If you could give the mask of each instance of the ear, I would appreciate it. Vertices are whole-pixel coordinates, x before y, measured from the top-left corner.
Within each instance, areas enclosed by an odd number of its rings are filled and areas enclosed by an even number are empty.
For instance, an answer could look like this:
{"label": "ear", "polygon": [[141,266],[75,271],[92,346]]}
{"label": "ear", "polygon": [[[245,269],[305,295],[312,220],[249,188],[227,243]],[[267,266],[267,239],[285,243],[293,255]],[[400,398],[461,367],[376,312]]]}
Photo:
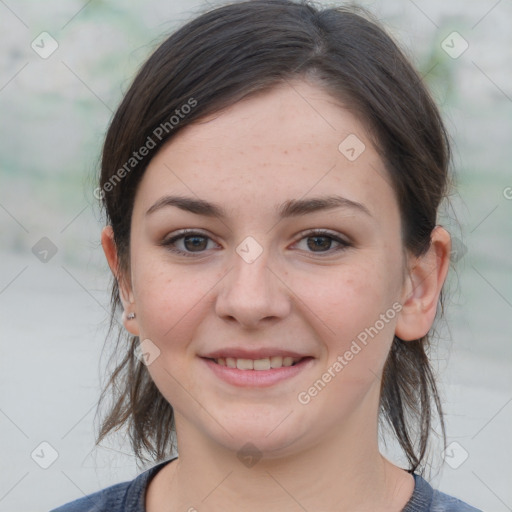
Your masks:
{"label": "ear", "polygon": [[127,313],[135,313],[135,304],[134,295],[131,286],[131,280],[127,280],[125,275],[123,275],[119,266],[119,261],[112,226],[108,225],[101,231],[101,243],[109,266],[118,283],[120,296],[124,310],[122,318],[125,329],[135,336],[139,336],[139,330],[136,318],[132,319],[127,318]]}
{"label": "ear", "polygon": [[404,283],[401,302],[403,307],[398,318],[395,330],[396,336],[405,341],[409,341],[419,339],[427,334],[434,322],[439,298],[449,267],[451,248],[451,241],[450,234],[440,226],[436,226],[431,233],[431,243],[427,253],[415,259],[409,268],[408,275]]}

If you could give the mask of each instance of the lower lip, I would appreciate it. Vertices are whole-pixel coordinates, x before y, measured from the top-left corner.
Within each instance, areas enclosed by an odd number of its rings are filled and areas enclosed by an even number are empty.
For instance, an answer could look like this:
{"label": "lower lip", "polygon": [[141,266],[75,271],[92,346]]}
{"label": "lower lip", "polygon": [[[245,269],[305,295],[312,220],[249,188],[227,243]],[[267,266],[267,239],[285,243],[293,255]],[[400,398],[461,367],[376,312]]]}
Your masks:
{"label": "lower lip", "polygon": [[304,359],[293,366],[266,370],[242,370],[220,365],[209,359],[205,358],[201,358],[215,374],[218,377],[232,385],[246,387],[268,387],[297,375],[313,365],[313,358],[309,357]]}

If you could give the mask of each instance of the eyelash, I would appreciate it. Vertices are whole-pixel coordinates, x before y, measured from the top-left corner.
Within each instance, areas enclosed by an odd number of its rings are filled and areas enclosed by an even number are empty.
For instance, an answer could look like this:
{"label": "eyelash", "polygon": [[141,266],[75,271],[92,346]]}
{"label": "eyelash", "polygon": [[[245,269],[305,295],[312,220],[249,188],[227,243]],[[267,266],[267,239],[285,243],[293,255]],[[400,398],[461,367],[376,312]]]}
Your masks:
{"label": "eyelash", "polygon": [[[352,244],[347,241],[328,231],[322,230],[311,230],[300,234],[302,235],[298,242],[308,238],[321,237],[326,237],[340,244],[340,246],[333,250],[329,250],[322,252],[310,252],[310,254],[319,255],[330,255],[334,252],[342,251],[352,247]],[[171,252],[187,257],[196,257],[206,251],[195,253],[181,250],[171,247],[179,240],[189,237],[196,236],[212,240],[210,237],[198,231],[190,230],[183,230],[178,234],[168,239],[163,240],[160,245],[164,246]]]}

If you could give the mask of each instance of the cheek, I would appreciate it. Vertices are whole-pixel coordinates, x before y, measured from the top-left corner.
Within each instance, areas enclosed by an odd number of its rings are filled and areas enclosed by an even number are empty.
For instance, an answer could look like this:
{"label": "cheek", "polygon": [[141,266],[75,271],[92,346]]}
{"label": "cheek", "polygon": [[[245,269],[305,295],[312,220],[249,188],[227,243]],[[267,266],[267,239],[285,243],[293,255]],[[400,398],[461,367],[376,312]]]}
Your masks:
{"label": "cheek", "polygon": [[188,269],[173,267],[161,259],[146,259],[139,258],[137,267],[135,267],[133,279],[137,306],[137,314],[141,336],[151,339],[164,351],[173,351],[192,340],[199,321],[198,316],[202,315],[209,302],[208,291],[213,289],[216,281],[210,273],[198,272],[197,267]]}
{"label": "cheek", "polygon": [[329,366],[340,356],[351,363],[346,366],[352,368],[349,372],[355,377],[363,366],[376,373],[380,372],[388,353],[393,337],[397,314],[393,306],[397,296],[396,272],[385,265],[389,263],[386,259],[368,259],[357,264],[340,267],[336,271],[298,279],[295,287],[300,290],[299,296],[305,307],[303,312],[316,327],[317,335],[323,342],[323,346],[327,354],[326,361]]}
{"label": "cheek", "polygon": [[345,332],[351,326],[355,328],[358,326],[364,328],[369,321],[374,322],[377,318],[382,308],[387,309],[391,304],[394,294],[389,291],[395,288],[392,284],[391,273],[376,262],[369,260],[343,266],[338,269],[308,276],[300,276],[296,283],[296,287],[301,289],[301,295],[306,303],[312,305],[312,310],[318,313],[319,317],[325,320],[326,326],[337,332]]}

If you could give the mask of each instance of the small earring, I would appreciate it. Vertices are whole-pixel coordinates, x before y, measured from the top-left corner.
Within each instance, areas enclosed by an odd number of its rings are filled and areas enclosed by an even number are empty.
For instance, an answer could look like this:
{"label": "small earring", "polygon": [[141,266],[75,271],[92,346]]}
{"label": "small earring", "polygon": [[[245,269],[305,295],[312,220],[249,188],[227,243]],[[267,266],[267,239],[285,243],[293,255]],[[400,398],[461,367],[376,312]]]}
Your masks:
{"label": "small earring", "polygon": [[135,318],[136,315],[133,311],[132,313],[128,313],[127,316],[127,320],[131,320]]}

